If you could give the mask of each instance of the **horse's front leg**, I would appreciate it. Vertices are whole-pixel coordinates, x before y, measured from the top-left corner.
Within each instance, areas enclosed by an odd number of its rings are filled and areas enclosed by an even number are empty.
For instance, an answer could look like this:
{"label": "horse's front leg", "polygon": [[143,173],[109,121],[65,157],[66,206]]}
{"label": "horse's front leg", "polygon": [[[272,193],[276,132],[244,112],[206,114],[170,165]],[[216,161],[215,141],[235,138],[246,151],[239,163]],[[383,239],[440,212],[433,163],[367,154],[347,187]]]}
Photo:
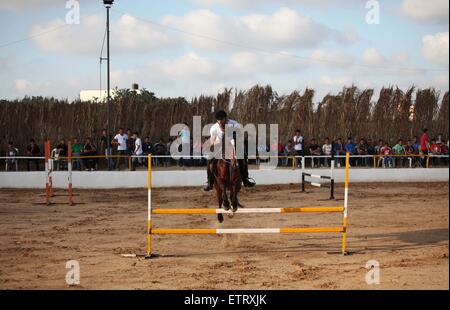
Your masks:
{"label": "horse's front leg", "polygon": [[230,211],[230,203],[227,194],[227,189],[226,182],[224,182],[220,185],[222,185],[222,194],[223,204],[223,208],[228,211],[229,209]]}
{"label": "horse's front leg", "polygon": [[231,194],[230,192],[231,201],[233,212],[236,212],[238,208],[239,203],[238,200],[237,196],[238,192],[238,182],[235,180],[232,185],[231,188]]}
{"label": "horse's front leg", "polygon": [[[216,189],[216,194],[218,201],[219,209],[222,208],[223,199],[221,187],[216,185],[215,187]],[[222,223],[224,219],[223,214],[218,213],[220,214],[217,215],[219,223]]]}

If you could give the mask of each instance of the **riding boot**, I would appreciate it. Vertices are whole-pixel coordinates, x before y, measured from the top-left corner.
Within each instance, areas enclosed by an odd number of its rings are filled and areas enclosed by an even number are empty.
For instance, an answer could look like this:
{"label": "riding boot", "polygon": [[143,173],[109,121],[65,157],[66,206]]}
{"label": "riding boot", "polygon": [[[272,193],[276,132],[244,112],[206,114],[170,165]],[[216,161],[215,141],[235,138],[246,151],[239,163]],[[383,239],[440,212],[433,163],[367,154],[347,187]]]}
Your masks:
{"label": "riding boot", "polygon": [[244,159],[238,159],[238,163],[241,177],[244,187],[251,187],[255,186],[255,183],[254,183],[249,180],[248,173],[248,167]]}
{"label": "riding boot", "polygon": [[213,189],[214,183],[214,176],[212,172],[212,168],[213,162],[212,160],[208,160],[207,165],[207,185],[206,183],[203,189],[204,191],[208,191]]}

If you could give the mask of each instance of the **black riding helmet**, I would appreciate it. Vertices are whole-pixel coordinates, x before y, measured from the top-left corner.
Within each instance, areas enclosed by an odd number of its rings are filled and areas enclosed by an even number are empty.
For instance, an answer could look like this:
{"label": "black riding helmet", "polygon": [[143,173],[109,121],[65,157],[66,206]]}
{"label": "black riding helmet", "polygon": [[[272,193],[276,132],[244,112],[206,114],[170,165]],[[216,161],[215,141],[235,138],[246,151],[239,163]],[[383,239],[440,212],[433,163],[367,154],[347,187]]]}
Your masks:
{"label": "black riding helmet", "polygon": [[224,110],[220,110],[216,112],[215,116],[216,120],[222,120],[226,118],[227,118],[227,114]]}

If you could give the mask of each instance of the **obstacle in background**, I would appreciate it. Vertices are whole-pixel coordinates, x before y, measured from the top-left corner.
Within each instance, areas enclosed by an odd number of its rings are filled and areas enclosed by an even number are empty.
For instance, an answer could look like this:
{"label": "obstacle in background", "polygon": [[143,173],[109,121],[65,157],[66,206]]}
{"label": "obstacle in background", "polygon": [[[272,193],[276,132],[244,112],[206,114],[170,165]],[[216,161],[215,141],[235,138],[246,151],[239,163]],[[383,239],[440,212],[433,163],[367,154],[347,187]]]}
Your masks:
{"label": "obstacle in background", "polygon": [[[148,156],[148,197],[147,230],[147,249],[146,258],[151,258],[159,256],[151,251],[152,239],[152,235],[190,234],[197,234],[201,235],[208,234],[257,234],[280,233],[342,233],[342,242],[341,253],[346,255],[347,225],[349,162],[349,153],[346,154],[346,170],[344,200],[344,206],[324,207],[309,207],[287,208],[260,208],[238,209],[235,213],[221,209],[152,209],[152,195],[151,191],[152,185],[152,178],[151,155]],[[271,213],[295,213],[308,213],[338,212],[343,214],[343,222],[342,226],[332,227],[314,227],[292,228],[238,228],[216,229],[168,228],[152,228],[152,214],[168,215],[172,214],[230,214]]]}
{"label": "obstacle in background", "polygon": [[[46,141],[44,145],[45,161],[45,168],[46,184],[45,189],[46,205],[51,205],[51,198],[55,196],[53,192],[53,178],[52,174],[54,170],[54,165],[55,157],[51,151],[51,141]],[[56,160],[67,160],[68,185],[67,193],[68,199],[68,203],[71,207],[73,204],[73,199],[72,176],[72,153],[71,142],[68,142],[68,156],[65,158],[61,157]]]}
{"label": "obstacle in background", "polygon": [[[334,170],[335,163],[334,154],[332,154],[330,167],[330,175],[328,176],[314,174],[302,172],[301,185],[301,190],[304,194],[305,190],[305,186],[306,184],[310,184],[311,186],[318,187],[330,188],[330,197],[329,199],[331,200],[335,199],[334,192],[335,187]],[[329,183],[322,183],[319,181],[324,180],[329,181]],[[305,179],[308,178],[309,180]]]}

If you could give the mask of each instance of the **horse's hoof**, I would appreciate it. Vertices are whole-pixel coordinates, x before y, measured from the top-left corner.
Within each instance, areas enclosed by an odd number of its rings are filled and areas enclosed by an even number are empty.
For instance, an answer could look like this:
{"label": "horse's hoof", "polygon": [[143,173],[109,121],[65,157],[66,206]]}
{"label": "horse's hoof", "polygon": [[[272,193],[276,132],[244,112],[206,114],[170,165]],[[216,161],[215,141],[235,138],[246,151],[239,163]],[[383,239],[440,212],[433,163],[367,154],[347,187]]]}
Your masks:
{"label": "horse's hoof", "polygon": [[234,212],[229,212],[231,213],[227,213],[228,217],[229,219],[230,217],[230,219],[234,217]]}
{"label": "horse's hoof", "polygon": [[223,208],[224,210],[228,211],[232,208],[231,207],[230,205],[225,205],[224,203]]}
{"label": "horse's hoof", "polygon": [[222,214],[218,214],[218,219],[219,223],[222,223],[224,220],[224,218]]}

